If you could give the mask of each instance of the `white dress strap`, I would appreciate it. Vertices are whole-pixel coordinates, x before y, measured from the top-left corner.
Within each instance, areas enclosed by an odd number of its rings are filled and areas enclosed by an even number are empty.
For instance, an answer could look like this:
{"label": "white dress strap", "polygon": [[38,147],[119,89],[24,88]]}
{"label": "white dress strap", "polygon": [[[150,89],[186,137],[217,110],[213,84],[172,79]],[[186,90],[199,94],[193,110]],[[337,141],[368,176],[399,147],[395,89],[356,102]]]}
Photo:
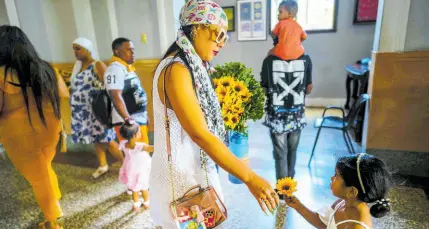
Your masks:
{"label": "white dress strap", "polygon": [[346,200],[343,200],[341,201],[336,205],[332,214],[330,217],[329,222],[330,225],[331,223],[334,218],[335,214],[337,211],[345,201]]}
{"label": "white dress strap", "polygon": [[346,223],[355,223],[360,225],[366,229],[371,229],[369,226],[364,223],[360,221],[352,220],[345,220],[343,221],[342,221],[336,224],[336,226]]}

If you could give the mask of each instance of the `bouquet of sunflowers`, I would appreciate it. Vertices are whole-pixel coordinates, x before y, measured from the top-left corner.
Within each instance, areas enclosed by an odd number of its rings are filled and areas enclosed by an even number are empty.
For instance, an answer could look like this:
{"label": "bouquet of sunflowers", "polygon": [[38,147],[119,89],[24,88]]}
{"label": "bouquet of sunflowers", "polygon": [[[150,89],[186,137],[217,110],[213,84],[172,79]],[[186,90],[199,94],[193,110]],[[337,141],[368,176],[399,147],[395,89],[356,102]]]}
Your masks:
{"label": "bouquet of sunflowers", "polygon": [[250,68],[246,68],[244,64],[237,62],[232,62],[222,65],[215,66],[215,71],[211,75],[218,98],[221,106],[223,119],[227,130],[241,133],[247,136],[246,124],[247,120],[251,120],[255,121],[261,119],[264,114],[264,109],[265,99],[263,90],[259,82],[256,81]]}

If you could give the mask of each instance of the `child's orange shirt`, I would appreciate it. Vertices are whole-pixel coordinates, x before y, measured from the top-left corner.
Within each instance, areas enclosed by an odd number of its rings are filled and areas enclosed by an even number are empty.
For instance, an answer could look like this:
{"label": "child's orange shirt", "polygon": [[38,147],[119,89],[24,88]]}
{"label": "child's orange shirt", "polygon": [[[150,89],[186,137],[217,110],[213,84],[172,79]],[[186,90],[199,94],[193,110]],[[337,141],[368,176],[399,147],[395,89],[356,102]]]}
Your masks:
{"label": "child's orange shirt", "polygon": [[277,23],[276,27],[274,28],[273,33],[278,36],[278,43],[274,49],[274,55],[282,59],[287,60],[297,59],[304,54],[304,48],[302,45],[302,41],[306,39],[307,35],[300,25],[292,18],[288,18]]}

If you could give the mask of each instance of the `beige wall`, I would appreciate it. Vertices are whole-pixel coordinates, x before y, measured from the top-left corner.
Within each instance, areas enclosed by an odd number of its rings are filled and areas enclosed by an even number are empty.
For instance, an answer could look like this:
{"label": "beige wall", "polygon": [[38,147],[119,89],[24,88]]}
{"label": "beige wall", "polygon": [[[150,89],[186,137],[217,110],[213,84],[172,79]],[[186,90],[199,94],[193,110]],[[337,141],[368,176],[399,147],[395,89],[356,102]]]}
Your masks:
{"label": "beige wall", "polygon": [[6,6],[4,1],[0,1],[0,25],[7,24],[9,23],[8,17],[6,9]]}
{"label": "beige wall", "polygon": [[404,50],[407,51],[425,50],[429,50],[429,0],[412,0],[411,2],[409,15],[407,27],[407,33],[405,41],[405,46]]}
{"label": "beige wall", "polygon": [[[143,1],[141,0],[115,0],[119,36],[128,38],[133,41],[136,48],[136,56],[140,59],[159,57],[161,52],[159,46],[158,29],[156,21],[156,8],[154,1],[148,0]],[[140,43],[140,36],[143,32],[147,35],[147,44]]]}
{"label": "beige wall", "polygon": [[[112,33],[112,27],[109,22],[109,15],[107,1],[103,0],[104,1],[96,0],[91,0],[91,5],[95,36],[97,40],[98,52],[100,59],[105,60],[109,58],[112,54],[110,47],[113,40]],[[115,19],[116,21],[116,16]]]}
{"label": "beige wall", "polygon": [[44,20],[44,16],[42,12],[42,0],[34,0],[30,1],[26,0],[15,0],[18,15],[21,29],[23,29],[39,53],[40,56],[48,61],[52,61],[52,55],[50,46],[48,42],[47,36],[47,27]]}
{"label": "beige wall", "polygon": [[76,28],[74,22],[74,18],[71,1],[67,0],[43,0],[43,14],[47,31],[47,36],[45,39],[49,40],[46,44],[50,46],[52,60],[58,62],[66,62],[70,61],[74,59],[74,55],[72,51],[72,41],[76,38],[77,34]]}

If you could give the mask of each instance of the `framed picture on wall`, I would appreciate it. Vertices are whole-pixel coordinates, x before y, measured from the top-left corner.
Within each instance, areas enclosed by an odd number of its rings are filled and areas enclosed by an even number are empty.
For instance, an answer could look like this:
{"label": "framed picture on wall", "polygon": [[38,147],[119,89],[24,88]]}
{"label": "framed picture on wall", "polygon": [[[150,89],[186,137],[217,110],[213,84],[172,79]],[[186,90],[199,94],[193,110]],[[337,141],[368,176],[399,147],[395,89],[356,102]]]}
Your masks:
{"label": "framed picture on wall", "polygon": [[246,41],[267,40],[267,32],[266,13],[267,11],[266,0],[237,0],[238,26],[238,41]]}
{"label": "framed picture on wall", "polygon": [[379,0],[356,0],[356,3],[354,17],[354,24],[370,23],[374,23],[377,19],[378,5]]}
{"label": "framed picture on wall", "polygon": [[224,11],[225,12],[228,19],[228,28],[227,32],[234,32],[235,30],[235,7],[233,6],[229,6],[227,7],[222,7]]}
{"label": "framed picture on wall", "polygon": [[[302,27],[307,33],[315,33],[336,32],[337,30],[338,11],[339,5],[339,0],[296,0],[298,4],[298,12],[296,16],[296,20]],[[270,26],[269,28],[271,32],[274,29],[278,22],[278,8],[280,4],[283,0],[270,0],[268,5],[269,13],[269,17]],[[353,0],[346,0],[351,1]]]}

